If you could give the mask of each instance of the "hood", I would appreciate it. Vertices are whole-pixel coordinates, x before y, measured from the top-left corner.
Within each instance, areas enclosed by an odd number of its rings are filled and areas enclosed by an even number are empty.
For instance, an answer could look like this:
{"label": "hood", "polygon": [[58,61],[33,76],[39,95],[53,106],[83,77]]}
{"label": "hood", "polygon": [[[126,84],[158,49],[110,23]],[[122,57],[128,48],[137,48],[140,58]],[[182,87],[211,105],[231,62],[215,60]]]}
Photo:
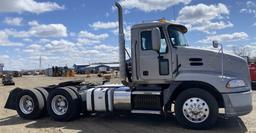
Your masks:
{"label": "hood", "polygon": [[[221,75],[222,61],[222,52],[218,53],[217,51],[202,49],[187,47],[179,47],[177,48],[178,62],[181,66],[179,70],[180,72],[191,71],[195,72],[216,73]],[[241,57],[235,55],[224,53],[224,59],[223,63],[224,69],[224,76],[240,78],[246,81],[250,81],[250,79],[247,61]]]}

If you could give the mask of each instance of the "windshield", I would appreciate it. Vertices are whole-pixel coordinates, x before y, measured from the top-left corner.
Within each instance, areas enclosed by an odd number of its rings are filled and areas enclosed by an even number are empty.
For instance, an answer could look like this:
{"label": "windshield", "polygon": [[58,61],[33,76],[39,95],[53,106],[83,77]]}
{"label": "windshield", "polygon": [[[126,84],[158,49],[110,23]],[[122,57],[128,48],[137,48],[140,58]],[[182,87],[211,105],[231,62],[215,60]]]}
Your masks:
{"label": "windshield", "polygon": [[187,40],[186,39],[183,33],[176,28],[172,27],[169,27],[168,30],[169,36],[171,40],[171,43],[175,46],[188,46]]}

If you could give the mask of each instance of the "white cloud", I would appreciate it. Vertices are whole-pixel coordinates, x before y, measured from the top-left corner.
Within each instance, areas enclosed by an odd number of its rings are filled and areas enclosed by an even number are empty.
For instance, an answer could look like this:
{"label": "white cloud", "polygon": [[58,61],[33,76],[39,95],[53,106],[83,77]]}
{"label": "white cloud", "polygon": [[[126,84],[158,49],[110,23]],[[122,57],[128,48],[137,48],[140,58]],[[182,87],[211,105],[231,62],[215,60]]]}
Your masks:
{"label": "white cloud", "polygon": [[27,31],[18,31],[15,29],[5,29],[5,32],[9,35],[15,37],[21,38],[28,37],[60,37],[64,37],[68,36],[67,32],[67,28],[62,24],[38,24],[38,22],[34,21],[30,22],[29,21],[30,29]]}
{"label": "white cloud", "polygon": [[29,21],[28,24],[28,25],[32,26],[36,26],[39,25],[38,21],[34,20],[33,21]]}
{"label": "white cloud", "polygon": [[38,44],[33,44],[28,46],[22,51],[29,53],[37,53],[41,51],[42,50],[42,46]]}
{"label": "white cloud", "polygon": [[[101,62],[113,62],[118,61],[118,47],[116,46],[109,45],[103,44],[99,44],[101,45],[97,45],[93,47],[89,50],[85,49],[82,51],[83,55],[84,55],[87,57],[83,57],[89,59],[90,63]],[[91,55],[93,55],[93,58],[91,58]]]}
{"label": "white cloud", "polygon": [[29,42],[33,42],[33,40],[29,38],[25,38],[21,40],[24,40],[22,41]]}
{"label": "white cloud", "polygon": [[234,25],[230,22],[229,21],[227,22],[219,21],[221,22],[211,22],[207,21],[209,22],[205,22],[201,24],[197,24],[199,25],[193,27],[192,25],[191,30],[203,31],[209,33],[211,33],[207,31],[212,30],[219,30],[224,29],[229,27],[233,27]]}
{"label": "white cloud", "polygon": [[114,29],[118,27],[118,22],[104,22],[98,21],[94,23],[89,26],[95,29],[95,30],[102,29]]}
{"label": "white cloud", "polygon": [[256,3],[255,3],[251,1],[247,1],[246,4],[246,8],[242,8],[240,11],[241,13],[245,13],[252,14],[256,17]]}
{"label": "white cloud", "polygon": [[34,49],[38,49],[42,48],[42,46],[38,44],[33,44],[29,46],[26,48]]}
{"label": "white cloud", "polygon": [[16,26],[21,26],[21,24],[23,20],[23,18],[17,17],[13,18],[9,17],[6,17],[3,22],[9,25]]}
{"label": "white cloud", "polygon": [[210,43],[214,40],[221,42],[227,42],[236,41],[243,40],[248,38],[248,34],[244,32],[234,32],[236,33],[228,34],[221,34],[217,35],[207,36],[206,39],[204,39],[197,42],[201,43]]}
{"label": "white cloud", "polygon": [[77,40],[80,45],[86,44],[90,45],[94,44],[98,44],[102,42],[99,40],[92,40],[84,38],[78,38]]}
{"label": "white cloud", "polygon": [[53,54],[61,53],[64,54],[68,54],[64,52],[71,52],[73,51],[73,47],[75,47],[75,43],[62,39],[60,40],[54,40],[45,45],[45,49]]}
{"label": "white cloud", "polygon": [[99,34],[97,35],[87,31],[80,31],[79,35],[78,33],[79,38],[81,38],[91,40],[95,40],[102,41],[108,38],[109,36],[109,35],[105,33],[103,34]]}
{"label": "white cloud", "polygon": [[248,52],[249,56],[252,57],[256,57],[256,44],[248,44],[250,45],[246,45],[242,47],[243,49],[248,50],[244,52]]}
{"label": "white cloud", "polygon": [[[40,56],[42,57],[43,67],[42,65],[43,68],[50,67],[54,65],[60,66],[64,66],[67,65],[71,67],[76,63],[77,64],[86,64],[98,62],[109,62],[118,61],[118,47],[116,46],[103,44],[87,45],[78,45],[77,42],[73,42],[68,40],[62,39],[59,40],[46,40],[48,41],[43,43],[41,42],[36,43],[38,44],[33,44],[29,45],[22,49],[16,51],[17,57],[14,58],[10,57],[10,59],[6,59],[2,61],[0,56],[0,58],[1,62],[5,63],[9,70],[10,69],[14,69],[18,70],[23,69],[33,69],[37,68],[38,64],[38,60]],[[18,64],[14,66],[11,65],[15,63],[15,64]]]}
{"label": "white cloud", "polygon": [[186,6],[179,11],[179,15],[177,19],[177,22],[186,24],[187,25],[192,28],[190,29],[192,30],[196,30],[205,32],[209,32],[209,30],[218,30],[230,27],[233,27],[233,25],[230,21],[224,20],[228,17],[225,17],[230,13],[226,5],[220,3],[216,5],[210,5],[200,4],[196,5]]}
{"label": "white cloud", "polygon": [[93,44],[102,43],[100,42],[108,38],[109,36],[109,35],[105,33],[103,34],[99,34],[97,35],[87,31],[80,31],[78,35],[78,39],[77,39],[80,44]]}
{"label": "white cloud", "polygon": [[9,36],[3,31],[0,31],[0,46],[21,46],[24,44],[20,43],[12,42],[9,40]]}
{"label": "white cloud", "polygon": [[[130,39],[131,41],[131,26],[125,26],[124,29],[125,39],[129,41]],[[112,31],[115,35],[118,35],[119,31],[119,29],[116,29]]]}
{"label": "white cloud", "polygon": [[34,0],[1,0],[0,3],[0,12],[17,12],[15,13],[29,12],[38,14],[51,11],[57,10],[64,9],[64,6],[61,6],[54,2],[38,2]]}
{"label": "white cloud", "polygon": [[36,25],[31,27],[30,31],[29,31],[31,35],[33,35],[37,37],[66,37],[67,35],[67,28],[62,24],[52,24],[44,25],[46,24],[42,24],[40,25]]}
{"label": "white cloud", "polygon": [[156,11],[162,11],[167,9],[167,8],[180,3],[187,4],[188,4],[192,1],[190,0],[127,0],[123,1],[120,1],[121,5],[125,6],[124,7],[129,9],[136,8],[143,11],[147,12]]}
{"label": "white cloud", "polygon": [[4,54],[6,55],[1,55],[1,59],[9,59],[10,58],[9,55]]}
{"label": "white cloud", "polygon": [[[81,64],[86,64],[94,62],[103,62],[101,61],[108,62],[117,61],[118,59],[118,47],[109,45],[102,44],[94,45],[86,45],[80,46],[73,42],[66,40],[63,39],[59,40],[53,40],[44,45],[42,44],[34,44],[27,46],[24,51],[27,55],[23,57],[26,61],[27,60],[31,59],[38,62],[39,56],[46,57],[47,57],[42,59],[44,66],[42,67],[46,67],[54,65],[62,66],[66,65],[71,66],[76,63]],[[25,65],[20,65],[20,67],[26,66],[26,68],[35,67],[31,65],[33,65],[33,62],[29,62],[29,64]],[[34,64],[38,64],[37,62]]]}

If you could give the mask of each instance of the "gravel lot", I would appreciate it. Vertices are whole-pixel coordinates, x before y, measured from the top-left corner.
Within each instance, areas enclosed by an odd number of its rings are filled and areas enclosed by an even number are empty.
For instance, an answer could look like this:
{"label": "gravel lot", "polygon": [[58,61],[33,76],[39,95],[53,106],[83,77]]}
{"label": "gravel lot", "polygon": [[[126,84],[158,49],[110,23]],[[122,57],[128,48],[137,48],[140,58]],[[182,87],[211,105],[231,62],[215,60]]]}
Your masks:
{"label": "gravel lot", "polygon": [[[225,133],[230,132],[230,133],[243,132],[256,132],[256,111],[254,110],[248,115],[236,118],[227,119],[220,117],[218,120],[217,124],[213,129],[205,131],[199,131],[184,129],[178,124],[174,118],[165,118],[161,116],[153,115],[146,115],[124,114],[97,114],[97,116],[93,116],[81,118],[77,120],[69,122],[56,122],[47,117],[42,118],[36,121],[24,120],[18,117],[16,111],[4,109],[4,105],[6,101],[10,91],[15,88],[14,86],[7,86],[7,87],[0,85],[0,133],[21,132],[45,132],[49,133],[54,132],[54,133],[71,132],[103,133],[162,133],[173,132],[171,133],[180,132],[200,132],[204,133],[207,132],[221,132]],[[26,76],[14,79],[17,87],[30,88],[49,85],[69,80],[80,79],[85,79],[89,81],[98,82],[102,80],[96,76],[88,78],[81,76],[76,77],[72,78],[57,78],[41,76]],[[113,83],[117,83],[119,79],[114,79],[110,81]],[[255,109],[256,105],[256,101],[254,98],[253,103]],[[253,92],[254,97],[256,96],[256,92]]]}

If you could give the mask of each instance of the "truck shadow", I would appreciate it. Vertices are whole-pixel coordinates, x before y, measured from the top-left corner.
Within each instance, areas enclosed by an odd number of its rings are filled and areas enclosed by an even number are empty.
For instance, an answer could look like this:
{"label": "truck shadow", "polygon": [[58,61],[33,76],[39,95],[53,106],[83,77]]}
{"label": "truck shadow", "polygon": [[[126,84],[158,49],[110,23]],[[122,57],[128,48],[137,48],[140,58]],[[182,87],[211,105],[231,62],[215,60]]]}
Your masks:
{"label": "truck shadow", "polygon": [[74,130],[77,132],[100,133],[102,132],[107,133],[160,133],[173,132],[171,133],[180,132],[211,132],[236,133],[247,132],[247,129],[243,122],[239,117],[227,119],[219,118],[215,127],[209,130],[195,130],[185,129],[180,126],[173,116],[171,117],[165,118],[161,116],[153,115],[143,115],[127,114],[123,115],[121,114],[117,115],[111,114],[97,114],[97,116],[83,117],[74,121],[68,122],[56,122],[52,120],[48,117],[43,118],[34,121],[21,119],[21,118],[17,116],[13,116],[1,119],[0,120],[0,129],[2,125],[3,126],[22,124],[25,124],[25,128],[35,128],[39,129],[44,128],[56,128],[59,130],[65,129]]}

